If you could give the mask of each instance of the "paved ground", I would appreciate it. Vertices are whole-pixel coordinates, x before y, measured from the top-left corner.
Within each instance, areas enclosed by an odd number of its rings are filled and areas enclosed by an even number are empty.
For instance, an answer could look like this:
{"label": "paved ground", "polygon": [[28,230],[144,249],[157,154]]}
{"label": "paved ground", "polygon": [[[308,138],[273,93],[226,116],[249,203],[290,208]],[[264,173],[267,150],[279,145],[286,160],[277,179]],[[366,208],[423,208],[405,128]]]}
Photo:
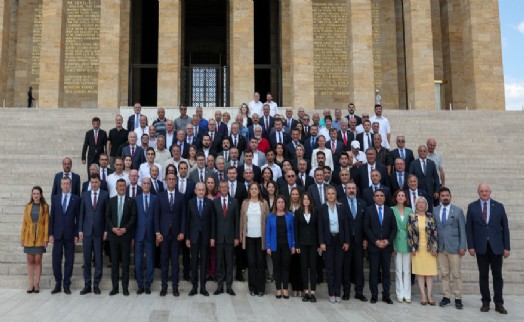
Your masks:
{"label": "paved ground", "polygon": [[505,307],[510,313],[504,317],[492,309],[489,313],[481,313],[479,309],[480,305],[479,296],[468,295],[463,300],[465,307],[461,312],[453,307],[444,308],[418,305],[419,296],[415,295],[412,304],[399,304],[389,305],[380,302],[376,304],[362,303],[354,299],[340,304],[331,304],[321,295],[318,303],[302,303],[299,298],[282,299],[278,300],[272,295],[267,295],[261,298],[248,296],[243,290],[237,290],[237,297],[226,295],[204,297],[200,295],[189,297],[186,289],[181,288],[182,295],[177,299],[171,295],[161,298],[156,291],[151,295],[137,295],[134,291],[128,298],[120,294],[110,297],[104,289],[102,295],[89,294],[85,296],[79,296],[79,290],[75,289],[72,295],[58,294],[53,296],[47,288],[38,294],[27,294],[25,290],[0,289],[0,322],[35,321],[109,321],[113,322],[128,321],[316,321],[419,321],[524,321],[524,297],[514,296],[507,296]]}

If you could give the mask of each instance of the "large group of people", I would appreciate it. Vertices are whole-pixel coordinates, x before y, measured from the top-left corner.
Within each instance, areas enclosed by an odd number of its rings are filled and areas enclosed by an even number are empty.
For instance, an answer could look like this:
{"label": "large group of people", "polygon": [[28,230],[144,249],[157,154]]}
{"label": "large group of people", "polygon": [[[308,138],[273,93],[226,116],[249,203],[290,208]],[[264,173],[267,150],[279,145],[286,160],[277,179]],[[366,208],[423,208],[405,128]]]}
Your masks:
{"label": "large group of people", "polygon": [[[80,176],[72,171],[72,160],[67,157],[62,161],[63,170],[54,177],[51,205],[47,206],[41,187],[34,187],[25,210],[21,238],[27,256],[29,283],[28,293],[38,292],[42,258],[48,243],[53,243],[53,271],[56,283],[51,293],[65,292],[70,295],[75,243],[82,240],[84,287],[79,294],[100,293],[104,252],[109,256],[111,265],[112,296],[120,292],[119,281],[124,295],[129,295],[129,273],[132,249],[138,294],[151,294],[156,267],[161,269],[161,296],[167,295],[170,283],[173,296],[179,296],[179,275],[192,284],[189,296],[210,296],[207,287],[209,280],[216,282],[215,296],[225,292],[234,297],[233,280],[244,281],[245,270],[250,296],[265,296],[267,282],[275,282],[277,299],[300,297],[303,302],[317,302],[316,286],[326,278],[329,302],[336,303],[350,299],[351,287],[354,283],[354,297],[363,302],[369,301],[364,294],[364,261],[369,260],[370,303],[379,301],[379,283],[382,287],[381,300],[386,303],[412,303],[413,274],[421,291],[420,305],[436,305],[432,290],[434,278],[440,269],[443,295],[439,306],[449,306],[453,297],[456,309],[462,309],[461,259],[467,252],[477,258],[483,313],[490,310],[489,269],[493,275],[494,302],[497,312],[507,313],[502,296],[502,262],[511,254],[508,221],[503,205],[491,199],[489,186],[482,182],[478,187],[479,199],[469,205],[466,217],[459,207],[451,203],[451,191],[446,187],[442,156],[436,152],[436,141],[431,138],[417,149],[418,157],[407,146],[404,136],[398,135],[392,149],[391,126],[380,105],[374,106],[374,115],[356,115],[356,106],[350,102],[345,118],[341,109],[325,109],[322,118],[317,112],[310,116],[300,107],[296,116],[290,107],[281,115],[269,92],[265,103],[260,102],[260,93],[255,93],[253,102],[242,104],[233,121],[230,114],[215,110],[214,118],[204,119],[202,107],[197,107],[195,115],[188,116],[186,106],[180,106],[178,117],[169,120],[163,107],[157,110],[158,118],[150,123],[137,102],[125,128],[122,115],[115,116],[115,127],[106,134],[98,117],[92,118],[92,129],[86,132],[81,159],[87,168],[89,180],[80,185]],[[396,291],[390,291],[390,266],[393,257]],[[179,254],[184,268],[179,270]]]}

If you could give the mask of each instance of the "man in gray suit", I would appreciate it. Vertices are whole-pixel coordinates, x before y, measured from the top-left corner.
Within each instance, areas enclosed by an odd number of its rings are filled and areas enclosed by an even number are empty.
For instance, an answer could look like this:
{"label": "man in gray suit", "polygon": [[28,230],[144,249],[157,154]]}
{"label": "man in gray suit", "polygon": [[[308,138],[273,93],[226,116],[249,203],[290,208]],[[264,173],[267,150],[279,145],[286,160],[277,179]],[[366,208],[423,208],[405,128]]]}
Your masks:
{"label": "man in gray suit", "polygon": [[205,182],[208,176],[212,176],[213,174],[207,166],[206,168],[206,158],[204,154],[205,153],[199,153],[196,158],[197,158],[197,166],[190,171],[189,178],[190,179],[195,183],[200,182]]}
{"label": "man in gray suit", "polygon": [[439,195],[441,204],[433,209],[433,214],[436,219],[438,234],[438,262],[440,267],[442,279],[442,288],[444,296],[439,305],[442,307],[450,305],[451,291],[449,278],[451,273],[453,277],[455,301],[455,307],[462,310],[463,306],[461,299],[462,295],[461,261],[466,251],[466,235],[465,218],[462,209],[456,206],[451,204],[451,192],[447,187],[441,187]]}

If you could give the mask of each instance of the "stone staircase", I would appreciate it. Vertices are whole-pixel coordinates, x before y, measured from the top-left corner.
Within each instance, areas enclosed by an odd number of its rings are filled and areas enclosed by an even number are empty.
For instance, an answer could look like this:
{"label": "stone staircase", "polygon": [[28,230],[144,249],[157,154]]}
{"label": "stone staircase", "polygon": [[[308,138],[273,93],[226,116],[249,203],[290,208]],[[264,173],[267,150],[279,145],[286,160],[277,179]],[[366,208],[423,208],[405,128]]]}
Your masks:
{"label": "stone staircase", "polygon": [[[511,257],[504,262],[505,294],[524,295],[524,232],[524,221],[519,214],[524,207],[524,200],[521,190],[522,181],[524,177],[524,153],[507,153],[521,145],[523,131],[518,129],[524,122],[524,114],[520,112],[456,111],[410,111],[384,110],[392,125],[392,143],[397,134],[405,134],[407,146],[416,152],[418,145],[425,144],[427,137],[434,137],[437,141],[437,151],[443,155],[447,186],[451,189],[454,203],[465,209],[470,202],[478,198],[475,187],[483,180],[489,183],[493,191],[493,198],[505,204],[510,222],[512,250]],[[70,156],[73,160],[73,171],[80,174],[82,182],[87,178],[86,167],[80,163],[80,155],[85,132],[91,127],[91,117],[98,116],[102,121],[102,128],[107,131],[114,126],[114,117],[120,110],[90,109],[27,109],[9,108],[0,110],[0,118],[3,124],[0,145],[0,172],[3,176],[0,187],[0,288],[26,288],[26,257],[20,245],[19,238],[23,208],[30,198],[31,186],[41,185],[45,196],[49,201],[52,179],[55,173],[61,171],[61,161],[64,156]],[[475,259],[467,254],[463,261],[464,293],[478,294],[478,273]],[[50,246],[44,258],[41,288],[50,288],[54,285],[51,266]],[[73,289],[83,287],[81,246],[78,244],[73,278]],[[110,269],[104,268],[104,275],[101,287],[106,290],[110,290]],[[179,115],[177,109],[168,109],[166,114],[169,119]],[[156,114],[156,109],[143,108],[144,113],[152,117]],[[132,111],[128,108],[121,108],[125,120]],[[235,283],[235,289],[247,288],[246,283]],[[159,273],[157,269],[155,280],[155,289],[159,288]],[[229,111],[234,118],[237,109],[232,107]],[[207,109],[205,115],[214,113],[214,109]],[[189,289],[187,285],[181,284],[182,289]],[[137,283],[131,282],[130,286],[134,288]],[[269,291],[274,285],[268,285]]]}

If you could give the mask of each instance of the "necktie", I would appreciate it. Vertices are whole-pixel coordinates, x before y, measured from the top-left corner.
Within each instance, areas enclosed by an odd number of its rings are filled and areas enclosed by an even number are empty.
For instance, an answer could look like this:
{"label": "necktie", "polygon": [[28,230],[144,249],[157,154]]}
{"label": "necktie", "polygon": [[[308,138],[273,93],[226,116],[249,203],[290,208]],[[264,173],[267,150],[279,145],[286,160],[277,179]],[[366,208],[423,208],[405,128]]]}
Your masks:
{"label": "necktie", "polygon": [[223,176],[222,172],[219,173],[220,179],[220,181],[223,181]]}
{"label": "necktie", "polygon": [[174,193],[172,192],[170,192],[170,198],[169,203],[171,208],[173,207],[174,203]]}
{"label": "necktie", "polygon": [[303,186],[305,187],[306,185],[305,178],[304,174],[300,174],[302,182],[303,182]]}
{"label": "necktie", "polygon": [[283,143],[282,140],[282,133],[280,132],[278,132],[278,138],[279,142],[277,143]]}
{"label": "necktie", "polygon": [[324,200],[323,185],[319,185],[318,188],[319,186],[319,194],[321,202],[321,204],[324,204]]}
{"label": "necktie", "polygon": [[224,151],[225,161],[228,161],[228,151]]}
{"label": "necktie", "polygon": [[94,136],[95,146],[97,143],[98,135],[98,131],[94,131]]}
{"label": "necktie", "polygon": [[308,126],[305,126],[304,129],[304,134],[310,133],[308,131]]}
{"label": "necktie", "polygon": [[200,181],[203,182],[204,182],[204,171],[202,170],[200,170]]}
{"label": "necktie", "polygon": [[135,148],[133,145],[131,148],[131,155],[132,159],[134,159],[135,149]]}
{"label": "necktie", "polygon": [[369,133],[366,134],[368,143],[368,148],[372,146],[370,137]]}
{"label": "necktie", "polygon": [[232,196],[234,196],[236,191],[235,190],[235,183],[233,183],[235,182],[231,183],[231,190],[230,192]]}
{"label": "necktie", "polygon": [[105,181],[106,181],[106,169],[102,169],[102,180]]}
{"label": "necktie", "polygon": [[347,139],[346,132],[344,132],[343,137],[344,145],[347,145]]}
{"label": "necktie", "polygon": [[335,148],[336,150],[335,146],[335,142],[333,141],[332,140],[331,149],[333,155],[335,152]]}
{"label": "necktie", "polygon": [[67,195],[68,194],[64,195],[63,203],[62,204],[63,212],[65,215],[65,213],[67,209]]}
{"label": "necktie", "polygon": [[214,133],[212,132],[210,133],[211,141],[212,143],[214,140]]}
{"label": "necktie", "polygon": [[66,172],[65,177],[70,178],[70,176],[68,172],[67,174]]}
{"label": "necktie", "polygon": [[268,130],[269,126],[269,120],[267,115],[265,118],[265,127],[266,131]]}
{"label": "necktie", "polygon": [[95,208],[96,210],[97,204],[97,192],[94,192],[93,204],[93,208]]}
{"label": "necktie", "polygon": [[415,202],[417,195],[416,197],[416,192],[414,191],[412,191],[412,197],[413,199],[412,204],[413,208],[415,206]]}
{"label": "necktie", "polygon": [[236,161],[233,161],[233,166],[236,167]]}
{"label": "necktie", "polygon": [[292,120],[288,119],[288,128],[291,128],[291,121]]}
{"label": "necktie", "polygon": [[442,212],[442,219],[441,219],[443,227],[445,225],[447,220],[447,216],[446,211],[447,213],[446,207],[443,207]]}
{"label": "necktie", "polygon": [[426,172],[426,160],[424,160],[426,159],[422,160],[422,171],[424,175]]}
{"label": "necktie", "polygon": [[237,146],[237,139],[236,135],[233,139],[233,144],[236,148]]}
{"label": "necktie", "polygon": [[123,214],[123,206],[124,202],[123,201],[123,197],[120,197],[119,200],[118,211],[117,226],[120,228],[122,218]]}
{"label": "necktie", "polygon": [[158,184],[157,180],[153,180],[153,185],[156,192],[158,192]]}
{"label": "necktie", "polygon": [[203,211],[203,207],[202,200],[199,200],[199,205],[198,210],[200,217],[202,217]]}
{"label": "necktie", "polygon": [[398,175],[398,179],[399,187],[401,190],[403,186],[403,182],[402,173],[399,172]]}
{"label": "necktie", "polygon": [[353,199],[351,199],[351,210],[353,217],[354,220],[356,217],[356,213],[355,200]]}
{"label": "necktie", "polygon": [[484,223],[487,224],[487,202],[484,202],[483,205],[482,218]]}
{"label": "necktie", "polygon": [[149,205],[148,199],[148,195],[144,195],[145,207],[145,212],[147,215],[148,211]]}
{"label": "necktie", "polygon": [[184,181],[186,180],[182,179],[180,181],[180,187],[179,191],[183,194],[185,194],[184,183]]}
{"label": "necktie", "polygon": [[218,122],[217,125],[218,132],[220,132],[220,127],[221,123],[220,125],[221,122]]}
{"label": "necktie", "polygon": [[195,129],[195,134],[198,138],[199,126],[196,126]]}
{"label": "necktie", "polygon": [[379,205],[378,210],[379,219],[381,226],[383,221],[382,207],[380,206]]}
{"label": "necktie", "polygon": [[401,158],[405,160],[405,156],[404,149],[400,149],[400,154]]}
{"label": "necktie", "polygon": [[223,210],[223,214],[225,218],[227,214],[227,209],[226,198],[223,198],[223,206],[222,204]]}
{"label": "necktie", "polygon": [[132,187],[132,198],[134,199],[136,196],[136,187]]}

